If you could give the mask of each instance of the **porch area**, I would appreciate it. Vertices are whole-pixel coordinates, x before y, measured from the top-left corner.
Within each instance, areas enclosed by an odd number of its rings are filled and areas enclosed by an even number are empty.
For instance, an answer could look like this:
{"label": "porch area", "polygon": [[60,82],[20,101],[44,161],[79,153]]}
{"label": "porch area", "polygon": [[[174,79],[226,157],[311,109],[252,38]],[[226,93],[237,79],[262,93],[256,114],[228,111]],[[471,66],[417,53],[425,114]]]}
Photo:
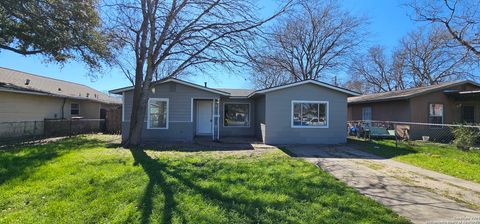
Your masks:
{"label": "porch area", "polygon": [[202,147],[203,148],[215,150],[250,150],[265,149],[269,149],[276,148],[275,146],[264,144],[260,139],[252,137],[223,137],[216,141],[212,141],[212,138],[208,136],[197,136],[194,140],[194,144]]}

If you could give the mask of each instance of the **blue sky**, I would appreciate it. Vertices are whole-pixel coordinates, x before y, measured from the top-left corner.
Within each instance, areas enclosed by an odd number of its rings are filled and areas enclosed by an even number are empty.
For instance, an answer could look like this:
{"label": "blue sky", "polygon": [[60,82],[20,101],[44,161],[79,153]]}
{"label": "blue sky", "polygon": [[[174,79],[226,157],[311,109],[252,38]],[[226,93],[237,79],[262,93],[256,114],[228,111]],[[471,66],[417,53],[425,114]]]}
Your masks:
{"label": "blue sky", "polygon": [[[396,46],[399,40],[408,32],[414,29],[418,24],[410,20],[407,14],[407,9],[401,5],[403,1],[397,0],[345,0],[339,2],[345,9],[350,10],[353,15],[365,15],[369,17],[370,23],[367,27],[370,34],[368,38],[369,41],[365,43],[366,47],[378,44],[385,46],[388,50]],[[93,79],[88,76],[88,71],[83,64],[75,62],[71,62],[62,66],[58,64],[50,62],[46,62],[41,56],[29,56],[27,57],[6,51],[0,51],[0,67],[5,67],[31,73],[88,85],[101,91],[105,91],[130,85],[129,81],[124,76],[118,69],[111,69],[97,79]],[[208,82],[209,87],[240,88],[252,88],[246,77],[225,72],[216,71],[207,75],[203,74],[199,74],[187,80],[203,85],[203,82]],[[263,11],[270,12],[274,10],[270,1],[261,1],[265,6]]]}

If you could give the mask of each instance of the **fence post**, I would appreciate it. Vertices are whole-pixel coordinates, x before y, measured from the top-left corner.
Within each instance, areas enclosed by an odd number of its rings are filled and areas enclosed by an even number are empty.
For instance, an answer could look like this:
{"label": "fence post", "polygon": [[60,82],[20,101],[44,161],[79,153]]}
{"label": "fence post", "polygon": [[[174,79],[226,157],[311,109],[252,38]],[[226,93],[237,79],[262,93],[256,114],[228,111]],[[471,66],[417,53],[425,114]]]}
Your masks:
{"label": "fence post", "polygon": [[69,137],[71,137],[72,133],[72,119],[70,119],[69,122]]}
{"label": "fence post", "polygon": [[395,148],[398,148],[398,140],[397,129],[397,125],[395,122],[393,126],[394,126],[395,141]]}
{"label": "fence post", "polygon": [[34,121],[33,135],[34,143],[36,141],[37,137],[36,129],[37,131],[36,121]]}

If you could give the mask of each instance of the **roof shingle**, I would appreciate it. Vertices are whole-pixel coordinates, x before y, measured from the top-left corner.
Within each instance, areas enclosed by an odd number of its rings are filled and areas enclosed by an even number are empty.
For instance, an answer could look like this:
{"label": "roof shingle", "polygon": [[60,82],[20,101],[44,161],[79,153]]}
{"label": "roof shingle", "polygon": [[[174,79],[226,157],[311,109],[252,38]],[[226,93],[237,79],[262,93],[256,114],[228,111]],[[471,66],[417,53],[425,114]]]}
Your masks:
{"label": "roof shingle", "polygon": [[214,88],[220,91],[226,92],[230,94],[231,97],[247,97],[252,93],[256,91],[252,89],[236,89],[218,88]]}
{"label": "roof shingle", "polygon": [[120,104],[122,100],[113,97],[87,86],[81,84],[60,80],[27,73],[6,68],[0,67],[0,83],[4,83],[3,87],[11,89],[21,90],[27,93],[29,92],[42,93],[54,96],[88,100],[111,104]]}
{"label": "roof shingle", "polygon": [[423,87],[412,88],[403,90],[380,93],[370,94],[353,97],[348,97],[348,103],[362,103],[377,102],[393,100],[398,100],[407,99],[419,95],[427,93],[434,91],[443,89],[468,83],[480,87],[479,84],[472,81],[466,80],[461,80],[459,81],[447,82],[429,86]]}

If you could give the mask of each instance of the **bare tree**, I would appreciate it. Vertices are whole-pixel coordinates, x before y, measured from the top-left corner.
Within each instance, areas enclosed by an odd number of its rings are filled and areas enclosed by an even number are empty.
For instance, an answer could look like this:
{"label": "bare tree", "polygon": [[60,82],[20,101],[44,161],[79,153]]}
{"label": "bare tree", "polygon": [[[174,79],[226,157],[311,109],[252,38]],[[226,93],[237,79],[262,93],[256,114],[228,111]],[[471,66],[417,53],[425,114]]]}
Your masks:
{"label": "bare tree", "polygon": [[356,77],[360,77],[366,81],[371,87],[370,91],[375,92],[382,92],[391,91],[396,89],[395,81],[392,77],[390,65],[386,58],[383,47],[378,46],[374,46],[376,47],[371,47],[366,55],[362,55],[354,59],[350,67],[351,74]]}
{"label": "bare tree", "polygon": [[258,58],[254,60],[251,60],[250,64],[252,68],[252,75],[250,76],[251,80],[249,81],[254,85],[255,89],[260,89],[269,88],[285,84],[289,82],[289,74],[284,71],[276,66],[274,66],[272,61],[268,61],[268,58]]}
{"label": "bare tree", "polygon": [[[275,25],[271,28],[271,32],[264,42],[262,40],[263,46],[258,48],[259,50],[251,54],[253,69],[258,71],[252,75],[266,76],[261,72],[268,71],[283,71],[283,73],[288,74],[287,81],[295,81],[309,79],[320,79],[324,78],[325,72],[339,69],[345,62],[347,58],[364,39],[363,26],[366,23],[364,18],[354,16],[341,8],[334,2],[321,3],[317,1],[300,0],[296,7]],[[284,75],[278,78],[285,79]],[[285,80],[279,80],[280,83]],[[264,69],[267,67],[271,69]]]}
{"label": "bare tree", "polygon": [[360,93],[370,93],[373,91],[370,91],[371,86],[368,83],[361,79],[359,79],[356,77],[351,77],[346,81],[341,84],[344,88]]}
{"label": "bare tree", "polygon": [[480,57],[480,1],[450,0],[445,0],[441,1],[437,0],[413,0],[407,5],[415,11],[414,19],[418,21],[424,21],[439,24],[445,29],[456,42],[464,47],[478,57]]}
{"label": "bare tree", "polygon": [[410,83],[408,78],[407,75],[404,70],[406,65],[406,59],[405,54],[404,54],[399,50],[397,49],[393,51],[392,58],[392,62],[390,65],[390,71],[391,79],[394,80],[395,84],[395,90],[403,90],[409,88]]}
{"label": "bare tree", "polygon": [[355,57],[352,62],[349,69],[352,81],[346,84],[358,88],[363,92],[383,92],[399,90],[408,88],[425,86],[437,84],[442,82],[472,77],[470,71],[472,67],[468,60],[466,52],[460,48],[455,48],[451,46],[451,37],[444,31],[434,27],[428,29],[420,28],[407,34],[400,42],[399,47],[392,52],[391,57],[387,57],[383,47],[377,46],[370,48],[366,54]]}
{"label": "bare tree", "polygon": [[427,30],[421,28],[408,34],[401,41],[400,53],[405,61],[404,72],[408,74],[411,78],[411,85],[417,87],[438,84],[438,83],[462,78],[466,78],[470,76],[467,63],[466,62],[467,56],[464,51],[449,46],[451,39],[447,33],[435,27]]}
{"label": "bare tree", "polygon": [[132,112],[130,120],[130,129],[128,139],[124,145],[135,146],[139,144],[144,122],[148,94],[152,86],[153,80],[162,78],[175,77],[190,69],[204,70],[206,66],[223,65],[234,65],[242,63],[239,50],[243,49],[244,41],[250,40],[260,26],[284,11],[285,7],[270,18],[258,19],[254,3],[248,0],[216,0],[212,1],[190,0],[173,0],[169,1],[155,0],[114,0],[108,6],[108,20],[113,28],[118,30],[118,40],[125,45],[123,52],[125,60],[119,61],[119,65],[134,85]]}
{"label": "bare tree", "polygon": [[356,86],[359,86],[358,82],[364,82],[363,85],[364,85],[360,91],[373,93],[400,90],[406,88],[406,82],[403,70],[405,61],[403,57],[396,50],[393,54],[390,60],[385,53],[385,49],[381,46],[375,46],[370,48],[366,54],[358,56],[353,59],[349,69],[351,75],[351,79],[357,82]]}

